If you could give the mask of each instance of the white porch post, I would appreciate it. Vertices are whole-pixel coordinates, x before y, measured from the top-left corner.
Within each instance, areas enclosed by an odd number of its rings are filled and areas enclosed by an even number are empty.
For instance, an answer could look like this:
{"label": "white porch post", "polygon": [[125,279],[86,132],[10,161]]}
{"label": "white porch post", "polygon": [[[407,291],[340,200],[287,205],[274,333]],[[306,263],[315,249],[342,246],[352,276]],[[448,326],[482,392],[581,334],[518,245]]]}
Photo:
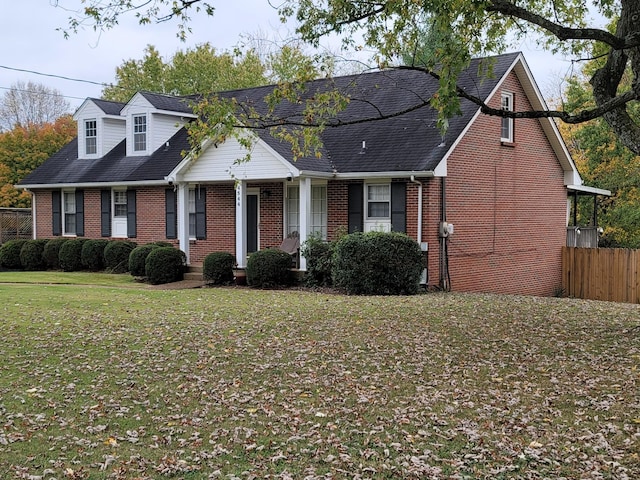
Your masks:
{"label": "white porch post", "polygon": [[189,237],[189,188],[188,184],[180,183],[177,190],[177,222],[179,245],[180,248],[186,255],[188,265],[190,262],[190,254],[189,250],[190,246]]}
{"label": "white porch post", "polygon": [[[307,177],[300,178],[300,197],[299,201],[300,203],[299,207],[300,217],[300,245],[303,245],[309,236],[311,215],[311,179]],[[306,260],[301,254],[300,259],[300,270],[306,271]]]}
{"label": "white porch post", "polygon": [[238,181],[236,184],[236,226],[235,230],[236,240],[236,260],[239,267],[246,267],[247,247],[246,195],[247,187],[246,181]]}

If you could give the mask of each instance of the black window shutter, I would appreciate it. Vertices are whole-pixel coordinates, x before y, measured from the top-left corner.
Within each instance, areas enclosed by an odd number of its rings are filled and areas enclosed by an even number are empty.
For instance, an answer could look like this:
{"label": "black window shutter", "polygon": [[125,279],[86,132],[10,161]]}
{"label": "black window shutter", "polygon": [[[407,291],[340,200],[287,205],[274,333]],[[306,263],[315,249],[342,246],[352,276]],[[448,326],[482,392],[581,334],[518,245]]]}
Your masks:
{"label": "black window shutter", "polygon": [[165,206],[166,228],[166,239],[177,239],[177,198],[175,190],[172,188],[166,188],[165,191]]}
{"label": "black window shutter", "polygon": [[402,182],[391,182],[391,221],[392,231],[397,232],[406,233],[406,183]]}
{"label": "black window shutter", "polygon": [[111,237],[111,190],[106,189],[101,191],[101,237]]}
{"label": "black window shutter", "polygon": [[52,190],[52,235],[56,236],[60,236],[62,233],[62,215],[61,208],[62,208],[61,201],[61,190]]}
{"label": "black window shutter", "polygon": [[85,236],[84,227],[84,190],[75,190],[76,225],[76,236]]}
{"label": "black window shutter", "polygon": [[137,236],[136,217],[136,190],[127,190],[127,234],[128,238],[134,238]]}
{"label": "black window shutter", "polygon": [[196,202],[196,239],[206,239],[206,187],[198,187],[195,192]]}
{"label": "black window shutter", "polygon": [[361,232],[363,231],[363,204],[364,200],[363,193],[363,183],[353,183],[348,185],[348,233]]}

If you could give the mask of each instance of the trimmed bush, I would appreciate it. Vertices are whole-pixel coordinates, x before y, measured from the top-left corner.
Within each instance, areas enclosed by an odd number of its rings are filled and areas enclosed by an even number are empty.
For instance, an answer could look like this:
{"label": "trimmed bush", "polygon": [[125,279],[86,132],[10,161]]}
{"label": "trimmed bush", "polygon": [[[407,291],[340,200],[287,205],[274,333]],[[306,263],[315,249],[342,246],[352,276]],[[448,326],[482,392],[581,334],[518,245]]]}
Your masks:
{"label": "trimmed bush", "polygon": [[418,292],[420,277],[423,267],[422,253],[417,242],[406,235],[400,233],[370,232],[368,233],[355,233],[342,237],[336,244],[332,270],[334,285],[350,294],[369,295],[389,295],[414,294]]}
{"label": "trimmed bush", "polygon": [[303,243],[301,250],[301,255],[304,256],[307,262],[307,271],[304,278],[305,284],[310,287],[323,286],[332,286],[332,257],[335,246],[334,242],[327,242],[316,236],[312,236]]}
{"label": "trimmed bush", "polygon": [[146,274],[146,259],[150,252],[156,248],[161,248],[151,244],[145,244],[147,245],[138,246],[134,248],[131,252],[129,256],[129,271],[133,277],[144,277]]}
{"label": "trimmed bush", "polygon": [[27,241],[27,239],[15,239],[5,242],[0,248],[0,266],[9,269],[22,269],[22,265],[20,257],[20,253],[23,246]]}
{"label": "trimmed bush", "polygon": [[152,245],[158,247],[171,247],[175,248],[175,245],[169,242],[163,241],[155,241],[157,242],[152,242],[148,243],[148,245]]}
{"label": "trimmed bush", "polygon": [[124,273],[129,271],[129,257],[134,248],[138,245],[134,242],[126,240],[113,240],[108,243],[104,250],[104,264],[107,271],[111,273]]}
{"label": "trimmed bush", "polygon": [[203,278],[207,284],[218,285],[222,285],[232,283],[234,277],[233,272],[233,268],[236,263],[235,256],[227,252],[213,252],[206,256],[203,263]]}
{"label": "trimmed bush", "polygon": [[100,271],[104,269],[104,251],[109,241],[105,239],[97,239],[93,240],[88,240],[83,244],[81,252],[81,263],[84,268],[90,271]]}
{"label": "trimmed bush", "polygon": [[278,249],[266,249],[252,253],[248,260],[246,270],[247,282],[249,286],[260,288],[272,288],[280,286],[287,286],[291,284],[291,270],[292,260],[291,255]]}
{"label": "trimmed bush", "polygon": [[59,237],[58,238],[50,239],[46,244],[44,248],[43,254],[43,258],[48,269],[56,270],[60,270],[59,253],[60,247],[70,239]]}
{"label": "trimmed bush", "polygon": [[186,257],[185,253],[178,249],[171,247],[154,247],[150,252],[146,258],[145,265],[145,271],[148,282],[154,285],[175,282],[183,279],[186,262]]}
{"label": "trimmed bush", "polygon": [[67,272],[78,271],[82,269],[82,252],[83,244],[88,240],[84,238],[73,238],[75,239],[70,239],[61,245],[59,251],[59,261],[61,269]]}
{"label": "trimmed bush", "polygon": [[47,266],[43,255],[45,247],[49,240],[46,239],[37,239],[33,240],[28,240],[22,247],[20,253],[20,260],[23,268],[28,271],[39,271],[46,270]]}

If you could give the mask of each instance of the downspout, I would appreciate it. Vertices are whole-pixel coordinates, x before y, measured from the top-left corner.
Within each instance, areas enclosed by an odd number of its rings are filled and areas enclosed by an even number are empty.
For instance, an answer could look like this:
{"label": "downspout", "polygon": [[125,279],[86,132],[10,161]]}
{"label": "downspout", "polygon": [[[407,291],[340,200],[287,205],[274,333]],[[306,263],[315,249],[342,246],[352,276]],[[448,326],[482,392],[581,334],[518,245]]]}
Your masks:
{"label": "downspout", "polygon": [[412,183],[418,184],[418,204],[417,208],[418,210],[417,215],[418,213],[417,228],[417,241],[420,245],[422,242],[423,214],[423,183],[415,179],[415,175],[411,175],[410,179]]}
{"label": "downspout", "polygon": [[[447,237],[443,235],[439,235],[440,249],[440,281],[439,279],[440,287],[445,291],[450,291],[451,288],[448,267]],[[446,177],[441,177],[441,214],[440,218],[441,224],[447,221],[446,212]]]}
{"label": "downspout", "polygon": [[32,224],[32,238],[35,239],[37,238],[37,211],[36,198],[33,192],[27,189],[24,190],[27,192],[31,195],[31,202]]}

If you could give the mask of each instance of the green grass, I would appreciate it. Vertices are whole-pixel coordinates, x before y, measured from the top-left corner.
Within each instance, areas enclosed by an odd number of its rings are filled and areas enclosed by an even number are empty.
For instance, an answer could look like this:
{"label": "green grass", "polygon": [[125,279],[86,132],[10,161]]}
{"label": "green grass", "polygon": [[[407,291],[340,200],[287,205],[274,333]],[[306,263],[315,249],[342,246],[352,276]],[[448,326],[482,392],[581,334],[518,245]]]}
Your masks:
{"label": "green grass", "polygon": [[297,291],[258,291],[240,288],[160,290],[126,282],[117,286],[96,275],[98,286],[87,287],[92,274],[73,285],[65,273],[56,282],[40,277],[38,285],[25,284],[10,274],[0,273],[0,287],[0,426],[0,469],[7,478],[145,479],[274,478],[640,478],[640,329],[638,306],[566,299],[460,294],[428,294],[411,297],[353,297]]}

